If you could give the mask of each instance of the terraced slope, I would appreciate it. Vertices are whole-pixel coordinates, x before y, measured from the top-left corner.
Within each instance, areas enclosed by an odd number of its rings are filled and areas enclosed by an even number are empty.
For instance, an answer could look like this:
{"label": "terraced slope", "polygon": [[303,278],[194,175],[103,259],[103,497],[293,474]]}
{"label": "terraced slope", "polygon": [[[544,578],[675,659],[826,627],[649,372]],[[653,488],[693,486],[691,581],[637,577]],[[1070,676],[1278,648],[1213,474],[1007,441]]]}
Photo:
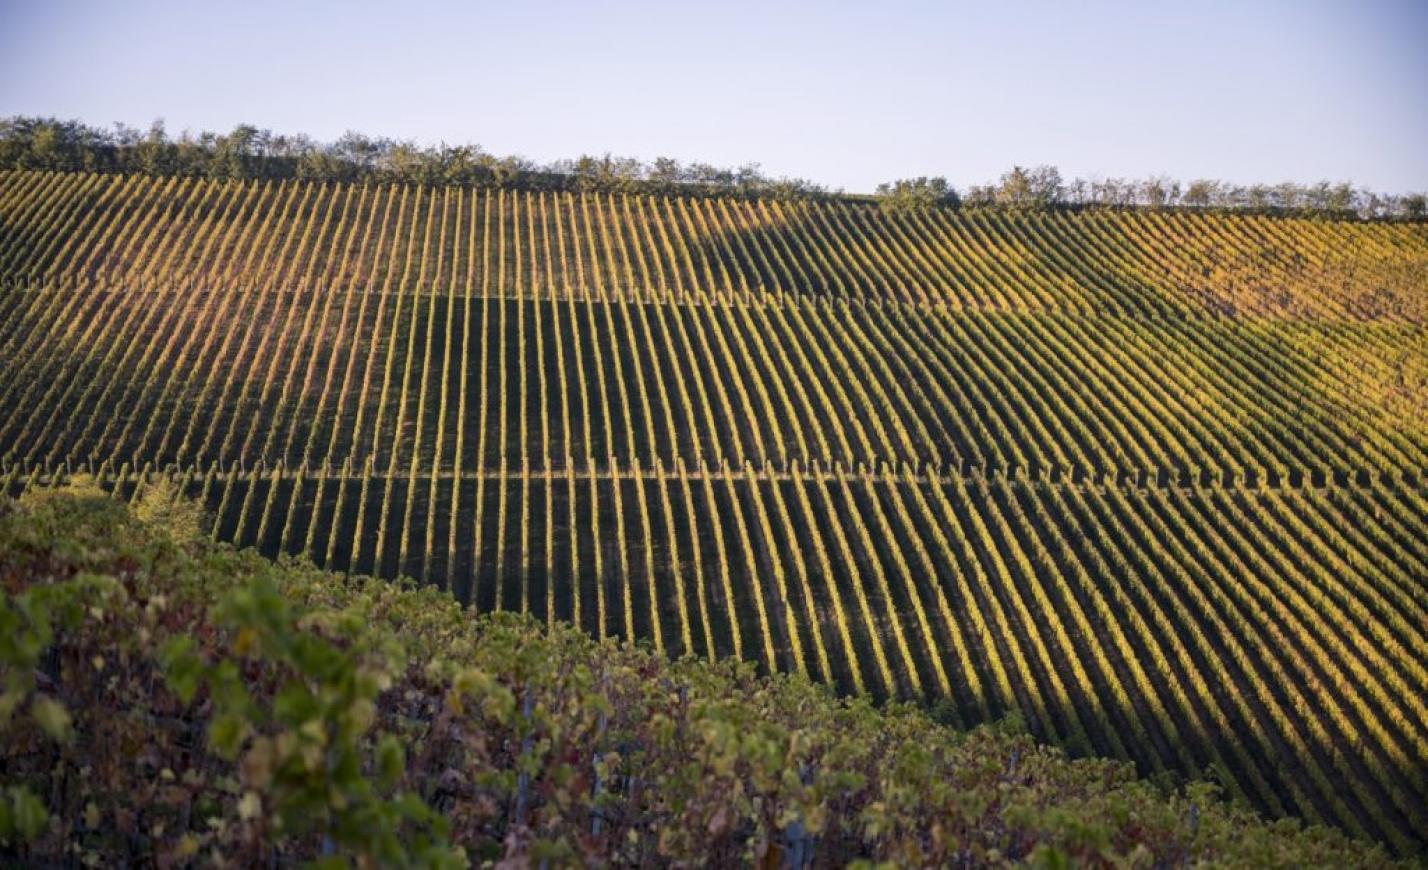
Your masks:
{"label": "terraced slope", "polygon": [[422,577],[485,609],[523,609],[604,635],[642,638],[673,654],[737,655],[768,668],[803,671],[852,692],[946,699],[966,724],[1018,709],[1039,736],[1085,751],[1134,759],[1146,772],[1215,770],[1234,791],[1266,810],[1328,820],[1410,852],[1428,841],[1428,338],[1428,230],[1424,226],[1153,213],[887,213],[866,204],[750,202],[16,173],[0,176],[0,456],[10,489],[85,468],[125,495],[155,475],[177,476],[212,508],[217,534],[270,552],[304,552],[329,567]]}

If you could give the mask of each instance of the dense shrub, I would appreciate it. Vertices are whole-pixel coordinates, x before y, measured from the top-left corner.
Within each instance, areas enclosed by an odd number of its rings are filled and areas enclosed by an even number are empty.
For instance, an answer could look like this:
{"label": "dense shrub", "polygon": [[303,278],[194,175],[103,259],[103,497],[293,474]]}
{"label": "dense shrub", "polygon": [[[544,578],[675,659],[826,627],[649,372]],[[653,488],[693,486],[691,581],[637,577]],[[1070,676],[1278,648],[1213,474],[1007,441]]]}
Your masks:
{"label": "dense shrub", "polygon": [[1005,724],[959,734],[910,706],[871,707],[791,677],[764,678],[735,663],[667,662],[642,649],[597,643],[565,626],[546,628],[512,615],[475,616],[435,589],[329,574],[293,560],[277,564],[172,530],[196,525],[162,491],[137,512],[81,486],[0,503],[0,668],[0,860],[42,863],[265,863],[458,864],[505,857],[517,863],[840,863],[867,858],[905,865],[1066,864],[1177,866],[1188,864],[1381,866],[1384,853],[1325,829],[1262,821],[1198,783],[1169,794],[1135,778],[1126,764],[1066,758]]}

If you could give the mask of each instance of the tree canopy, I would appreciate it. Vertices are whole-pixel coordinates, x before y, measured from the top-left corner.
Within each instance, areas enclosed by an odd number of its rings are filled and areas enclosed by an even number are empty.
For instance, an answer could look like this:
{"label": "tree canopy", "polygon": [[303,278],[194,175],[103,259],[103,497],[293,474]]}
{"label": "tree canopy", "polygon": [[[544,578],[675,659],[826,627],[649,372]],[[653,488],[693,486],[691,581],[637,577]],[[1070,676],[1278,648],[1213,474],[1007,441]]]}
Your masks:
{"label": "tree canopy", "polygon": [[[120,124],[105,129],[53,118],[17,116],[0,120],[0,169],[119,172],[235,179],[294,179],[515,187],[519,189],[692,194],[783,199],[816,199],[843,195],[805,178],[768,176],[756,162],[732,168],[660,157],[651,162],[607,153],[541,163],[518,156],[493,155],[476,144],[425,146],[409,141],[349,132],[327,144],[303,135],[284,135],[242,123],[226,134],[206,132],[170,135],[160,119],[144,130]],[[1143,179],[1101,178],[1064,180],[1057,166],[1015,166],[994,182],[957,189],[943,176],[904,178],[878,185],[873,197],[887,208],[963,207],[1026,210],[1109,208],[1184,208],[1385,219],[1428,219],[1428,193],[1384,194],[1340,182],[1241,185],[1213,179],[1195,179],[1185,184],[1161,175]]]}
{"label": "tree canopy", "polygon": [[220,179],[285,179],[508,186],[528,189],[622,192],[683,192],[783,198],[816,198],[829,194],[825,188],[805,179],[768,176],[756,162],[730,169],[662,157],[649,164],[629,157],[587,155],[543,164],[518,156],[495,156],[476,144],[422,146],[414,142],[372,136],[350,131],[332,143],[320,143],[304,135],[288,136],[242,123],[226,134],[207,132],[169,136],[162,121],[156,121],[146,132],[120,124],[109,130],[52,118],[16,117],[0,120],[0,169],[97,171],[196,176]]}

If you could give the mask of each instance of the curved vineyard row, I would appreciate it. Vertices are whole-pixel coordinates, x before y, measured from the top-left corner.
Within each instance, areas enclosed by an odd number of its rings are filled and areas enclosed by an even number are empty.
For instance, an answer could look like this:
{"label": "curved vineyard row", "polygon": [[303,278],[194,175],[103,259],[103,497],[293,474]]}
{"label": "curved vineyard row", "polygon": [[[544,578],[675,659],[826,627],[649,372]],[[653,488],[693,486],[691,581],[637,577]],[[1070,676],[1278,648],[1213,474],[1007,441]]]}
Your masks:
{"label": "curved vineyard row", "polygon": [[[176,478],[211,509],[217,536],[270,553],[304,553],[334,569],[407,573],[462,589],[482,608],[518,610],[578,623],[595,635],[642,639],[673,655],[741,656],[766,669],[800,671],[854,692],[947,699],[963,723],[1018,709],[1038,736],[1083,751],[1132,759],[1145,770],[1212,771],[1235,793],[1267,809],[1331,821],[1409,849],[1428,820],[1428,701],[1428,555],[1423,490],[1409,485],[1280,489],[1098,486],[818,467],[670,470],[660,466],[559,474],[490,471],[448,474],[193,470]],[[155,475],[104,468],[101,482],[130,498]],[[11,491],[41,481],[43,474],[9,470]]]}
{"label": "curved vineyard row", "polygon": [[1428,232],[1421,226],[1139,211],[1064,213],[889,211],[853,202],[801,203],[13,172],[0,178],[0,478],[11,493],[84,469],[127,498],[162,476],[205,502],[218,537],[344,570],[419,577],[476,606],[574,622],[596,636],[639,639],[670,655],[731,656],[868,695],[947,699],[947,714],[967,725],[1016,710],[1039,736],[1078,751],[1132,759],[1146,772],[1211,773],[1258,808],[1326,820],[1410,852],[1428,839],[1428,311]]}
{"label": "curved vineyard row", "polygon": [[[506,271],[526,273],[526,287],[542,286],[587,299],[600,291],[679,296],[699,289],[715,294],[797,293],[851,300],[898,302],[966,310],[1112,312],[1154,315],[1221,313],[1354,321],[1424,322],[1428,304],[1418,290],[1428,274],[1428,235],[1422,224],[1366,224],[1318,220],[1143,211],[1033,214],[966,211],[890,212],[866,203],[790,203],[694,198],[473,191],[293,182],[236,182],[11,171],[0,173],[0,276],[12,283],[113,288],[155,286],[229,287],[271,283],[283,288],[322,274],[324,289],[382,285],[391,274],[416,277],[411,261],[429,255],[402,242],[440,235],[442,263],[428,263],[428,275],[460,275],[495,265],[455,240],[496,232]],[[408,205],[405,219],[383,227],[384,249],[346,247],[349,224],[375,224],[396,199]],[[271,249],[274,224],[293,230],[298,243]],[[513,280],[492,292],[515,293]],[[494,215],[476,203],[496,200]],[[419,293],[405,280],[399,289]]]}
{"label": "curved vineyard row", "polygon": [[[443,289],[413,294],[352,291],[0,291],[10,315],[0,340],[10,376],[0,388],[0,457],[12,462],[152,463],[156,467],[237,463],[317,467],[411,464],[412,471],[509,466],[538,471],[653,462],[808,463],[931,463],[952,468],[1187,480],[1209,475],[1293,483],[1428,470],[1428,421],[1394,414],[1362,387],[1375,370],[1352,362],[1383,341],[1416,359],[1417,327],[1293,328],[1203,321],[1144,321],[1059,314],[957,313],[787,297],[751,302],[705,297],[686,303],[633,301],[620,292],[598,303],[533,297],[524,277],[513,299],[482,295],[462,277],[432,270]],[[414,270],[434,269],[447,252],[435,244]],[[1318,359],[1294,349],[1312,340]]]}

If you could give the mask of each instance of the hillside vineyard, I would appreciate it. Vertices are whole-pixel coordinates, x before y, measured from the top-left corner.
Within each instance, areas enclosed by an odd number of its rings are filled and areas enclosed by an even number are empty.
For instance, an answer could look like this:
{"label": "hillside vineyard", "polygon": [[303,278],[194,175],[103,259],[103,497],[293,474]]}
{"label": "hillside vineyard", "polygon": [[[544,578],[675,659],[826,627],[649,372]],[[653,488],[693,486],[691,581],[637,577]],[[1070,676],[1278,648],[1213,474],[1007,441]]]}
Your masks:
{"label": "hillside vineyard", "polygon": [[85,470],[126,497],[157,476],[174,477],[209,507],[218,537],[353,572],[416,576],[478,606],[574,622],[596,636],[642,639],[670,655],[737,656],[764,669],[802,672],[849,692],[940,701],[965,725],[1017,710],[1037,736],[1075,751],[1133,759],[1143,772],[1210,773],[1259,809],[1330,822],[1409,852],[1428,844],[1428,236],[1425,225],[1154,212],[887,211],[863,202],[787,202],[15,172],[0,174],[0,472],[10,493]]}

